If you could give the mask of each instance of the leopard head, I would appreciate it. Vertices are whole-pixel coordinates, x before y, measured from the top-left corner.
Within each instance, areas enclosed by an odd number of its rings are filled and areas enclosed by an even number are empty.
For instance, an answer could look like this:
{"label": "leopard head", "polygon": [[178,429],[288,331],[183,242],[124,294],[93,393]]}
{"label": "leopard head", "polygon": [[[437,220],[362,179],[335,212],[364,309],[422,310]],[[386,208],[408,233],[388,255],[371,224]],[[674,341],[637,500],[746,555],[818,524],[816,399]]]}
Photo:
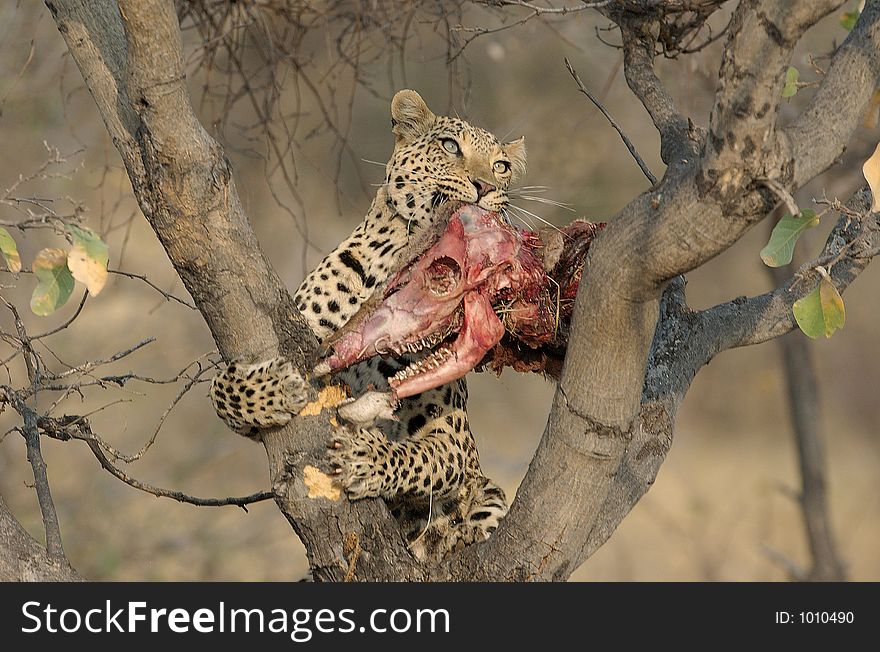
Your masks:
{"label": "leopard head", "polygon": [[417,224],[429,217],[438,204],[445,200],[458,200],[477,205],[489,211],[499,211],[506,207],[509,200],[507,192],[513,182],[524,175],[526,168],[526,150],[523,137],[508,143],[500,143],[495,136],[460,119],[434,115],[419,94],[412,90],[402,90],[395,95],[391,103],[392,130],[395,135],[395,148],[386,169],[387,204],[399,215]]}

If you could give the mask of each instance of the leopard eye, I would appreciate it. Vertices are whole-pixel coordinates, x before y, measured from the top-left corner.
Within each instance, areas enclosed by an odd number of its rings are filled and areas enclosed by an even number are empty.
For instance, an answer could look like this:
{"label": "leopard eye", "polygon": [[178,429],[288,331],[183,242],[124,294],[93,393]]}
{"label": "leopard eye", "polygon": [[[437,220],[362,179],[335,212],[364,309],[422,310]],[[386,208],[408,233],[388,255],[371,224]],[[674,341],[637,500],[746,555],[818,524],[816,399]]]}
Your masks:
{"label": "leopard eye", "polygon": [[505,174],[510,170],[511,164],[507,161],[496,161],[493,166],[493,170],[496,174],[500,175]]}
{"label": "leopard eye", "polygon": [[445,138],[441,140],[443,148],[448,152],[452,154],[457,155],[461,154],[461,150],[459,145],[454,139],[450,138]]}

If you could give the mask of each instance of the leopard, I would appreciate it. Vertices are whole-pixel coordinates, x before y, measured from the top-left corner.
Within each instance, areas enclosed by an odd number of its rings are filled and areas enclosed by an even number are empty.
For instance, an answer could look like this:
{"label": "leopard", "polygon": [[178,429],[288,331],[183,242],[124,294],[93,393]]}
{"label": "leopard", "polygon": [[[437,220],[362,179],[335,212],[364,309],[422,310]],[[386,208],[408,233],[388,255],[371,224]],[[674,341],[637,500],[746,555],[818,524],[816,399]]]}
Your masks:
{"label": "leopard", "polygon": [[[320,342],[324,342],[348,322],[383,282],[393,274],[409,241],[433,225],[444,202],[465,202],[499,213],[508,206],[510,185],[526,174],[526,151],[523,137],[504,143],[487,131],[457,117],[435,115],[416,90],[399,90],[391,100],[391,128],[395,143],[384,176],[363,222],[304,279],[294,295],[295,304]],[[390,413],[362,422],[339,409],[340,419],[328,448],[328,461],[333,475],[351,500],[377,497],[384,499],[402,527],[416,558],[441,560],[455,550],[489,538],[509,509],[503,489],[482,472],[475,440],[468,421],[466,381],[461,379],[400,401]],[[275,358],[256,362],[234,361],[213,379],[210,396],[218,415],[234,431],[257,440],[264,429],[285,425],[307,402],[308,383],[287,359]],[[372,390],[388,390],[388,379],[425,355],[422,351],[398,356],[375,356],[337,373],[334,378],[356,396]]]}

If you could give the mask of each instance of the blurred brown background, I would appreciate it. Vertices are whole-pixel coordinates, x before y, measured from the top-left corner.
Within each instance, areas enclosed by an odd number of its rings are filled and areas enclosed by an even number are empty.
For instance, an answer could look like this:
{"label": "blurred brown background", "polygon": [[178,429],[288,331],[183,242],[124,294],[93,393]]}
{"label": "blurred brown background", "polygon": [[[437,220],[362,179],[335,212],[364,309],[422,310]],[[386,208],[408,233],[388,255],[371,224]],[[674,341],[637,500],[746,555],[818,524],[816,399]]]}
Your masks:
{"label": "blurred brown background", "polygon": [[[657,176],[662,173],[656,132],[623,80],[619,52],[597,40],[618,41],[597,16],[586,11],[549,24],[536,21],[473,40],[450,75],[443,31],[429,18],[412,20],[406,49],[362,58],[363,84],[354,85],[327,32],[307,35],[301,45],[323,104],[289,75],[279,91],[270,130],[283,142],[285,123],[298,147],[282,152],[300,200],[293,196],[271,154],[254,105],[242,101],[226,106],[222,75],[192,65],[191,88],[205,124],[227,148],[247,211],[268,256],[292,289],[304,275],[302,223],[314,245],[305,249],[309,269],[360,221],[384,170],[366,161],[386,162],[392,146],[388,113],[389,96],[404,85],[418,90],[437,114],[451,110],[502,137],[526,136],[530,169],[525,184],[548,186],[545,196],[572,205],[574,212],[522,202],[524,207],[559,225],[575,217],[606,220],[649,185],[611,127],[578,91],[562,64],[565,55],[625,129]],[[655,484],[608,543],[573,575],[577,580],[782,580],[787,574],[768,548],[806,567],[809,560],[796,499],[797,470],[776,343],[723,353],[699,374],[680,412],[675,444]],[[43,445],[67,553],[77,570],[92,579],[205,580],[294,580],[307,568],[302,546],[271,501],[250,507],[198,508],[137,492],[102,471],[84,444],[45,440]],[[69,155],[58,176],[28,183],[18,195],[72,199],[86,207],[85,223],[103,234],[110,245],[111,267],[142,274],[169,292],[186,296],[157,241],[134,205],[128,181],[78,72],[42,3],[6,3],[0,9],[0,191],[39,167],[47,156],[43,141]],[[821,382],[822,426],[828,455],[830,503],[839,548],[852,580],[880,580],[880,418],[876,400],[880,361],[878,344],[880,266],[875,264],[846,292],[847,324],[833,339],[813,342]],[[158,341],[104,370],[167,378],[215,346],[199,314],[170,302],[138,280],[114,277],[71,327],[47,341],[46,360],[58,366],[107,357],[151,336]],[[212,412],[204,384],[195,386],[169,414],[152,450],[126,470],[144,481],[201,496],[244,495],[269,486],[263,449],[229,432]],[[512,499],[542,432],[553,388],[542,379],[506,373],[500,378],[472,374],[470,411],[486,473],[501,482]],[[90,417],[95,431],[125,453],[139,450],[182,385],[131,384],[67,397],[55,412],[83,414],[123,399]],[[768,234],[761,224],[729,251],[689,276],[688,299],[695,309],[770,288],[758,254]],[[686,114],[706,125],[723,38],[698,54],[659,64],[660,73]],[[22,523],[40,540],[42,527],[22,438],[13,433],[0,441],[0,491]],[[844,199],[862,183],[860,167],[880,138],[880,129],[859,129],[840,165],[797,195],[802,208],[824,193]],[[71,316],[83,289],[55,316],[40,319],[26,310],[35,279],[0,272],[0,292],[22,308],[30,332],[41,332]],[[827,52],[846,36],[837,14],[810,31],[793,59],[804,81],[815,79],[807,55]],[[39,248],[64,244],[51,230],[13,232],[27,266]],[[797,245],[807,256],[818,251],[832,223],[828,218]],[[464,26],[499,25],[498,16],[469,8],[458,21]],[[19,360],[0,370],[1,382],[21,386],[26,380]],[[337,134],[321,127],[324,111],[335,117],[348,144],[340,157]],[[807,87],[785,106],[783,122],[797,114],[812,91]],[[191,28],[183,33],[191,62],[199,60],[199,33]],[[0,435],[16,424],[9,409],[0,416]],[[0,205],[0,220],[16,220],[21,214]],[[726,11],[712,18],[714,29],[724,28]],[[0,329],[12,329],[8,313],[0,311]],[[0,340],[0,361],[12,351]],[[295,221],[272,193],[298,216]],[[43,396],[43,408],[59,397]]]}

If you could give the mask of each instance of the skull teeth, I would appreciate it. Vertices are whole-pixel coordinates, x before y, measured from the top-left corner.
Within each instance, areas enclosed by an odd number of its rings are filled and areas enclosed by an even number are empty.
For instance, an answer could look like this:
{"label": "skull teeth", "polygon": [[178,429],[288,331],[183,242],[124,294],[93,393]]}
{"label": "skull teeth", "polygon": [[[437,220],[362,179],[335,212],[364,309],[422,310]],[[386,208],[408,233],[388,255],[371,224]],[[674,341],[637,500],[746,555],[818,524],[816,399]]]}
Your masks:
{"label": "skull teeth", "polygon": [[[442,331],[434,333],[416,341],[392,346],[391,350],[398,356],[408,353],[415,354],[437,346],[452,334],[460,329],[463,322],[463,310],[458,310],[453,316],[446,328]],[[400,383],[410,378],[439,368],[452,354],[452,350],[447,345],[442,347],[430,353],[423,358],[412,363],[399,371],[388,380],[392,385]]]}
{"label": "skull teeth", "polygon": [[444,347],[433,352],[424,358],[414,362],[405,368],[397,372],[394,376],[389,379],[391,383],[397,384],[423,373],[439,368],[452,354],[451,349]]}
{"label": "skull teeth", "polygon": [[435,333],[415,342],[405,343],[393,348],[395,355],[401,355],[405,353],[419,353],[425,349],[434,347],[442,341],[450,333]]}

